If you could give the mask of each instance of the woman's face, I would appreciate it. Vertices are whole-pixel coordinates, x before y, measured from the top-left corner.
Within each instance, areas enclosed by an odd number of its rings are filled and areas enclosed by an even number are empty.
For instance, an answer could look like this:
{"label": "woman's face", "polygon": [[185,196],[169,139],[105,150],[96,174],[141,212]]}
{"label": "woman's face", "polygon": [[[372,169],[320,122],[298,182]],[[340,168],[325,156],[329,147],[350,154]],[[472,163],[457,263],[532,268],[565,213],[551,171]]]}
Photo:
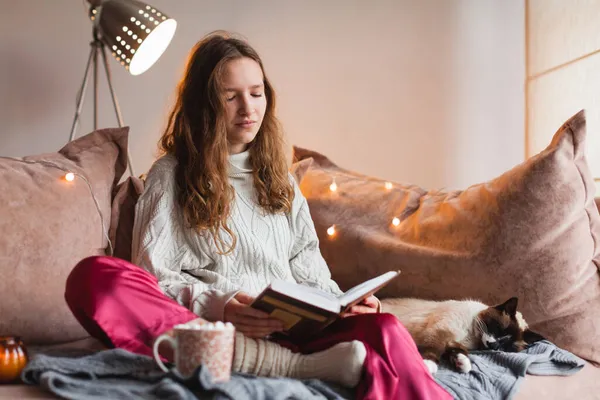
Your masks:
{"label": "woman's face", "polygon": [[230,155],[244,152],[256,136],[262,123],[267,104],[267,100],[265,96],[262,70],[259,64],[250,58],[240,58],[228,62],[225,66],[222,84],[226,107],[226,116],[227,136]]}

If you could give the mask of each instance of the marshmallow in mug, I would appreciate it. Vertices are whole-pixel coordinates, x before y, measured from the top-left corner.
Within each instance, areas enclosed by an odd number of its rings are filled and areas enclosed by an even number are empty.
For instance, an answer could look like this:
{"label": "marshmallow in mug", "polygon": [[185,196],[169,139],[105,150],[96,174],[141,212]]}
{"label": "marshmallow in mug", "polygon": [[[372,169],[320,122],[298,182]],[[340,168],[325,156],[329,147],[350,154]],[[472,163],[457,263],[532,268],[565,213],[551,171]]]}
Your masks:
{"label": "marshmallow in mug", "polygon": [[224,323],[220,321],[215,322],[199,323],[194,321],[189,323],[175,325],[174,329],[180,329],[203,330],[213,331],[222,330],[229,330],[234,329],[234,325],[229,322]]}

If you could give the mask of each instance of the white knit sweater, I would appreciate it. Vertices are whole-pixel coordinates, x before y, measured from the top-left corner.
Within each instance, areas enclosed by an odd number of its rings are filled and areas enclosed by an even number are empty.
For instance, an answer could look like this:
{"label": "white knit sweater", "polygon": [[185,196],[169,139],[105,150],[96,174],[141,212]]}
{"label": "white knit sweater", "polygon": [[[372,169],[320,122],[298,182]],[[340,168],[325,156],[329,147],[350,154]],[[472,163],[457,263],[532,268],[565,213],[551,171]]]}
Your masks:
{"label": "white knit sweater", "polygon": [[155,162],[148,173],[145,189],[136,206],[132,251],[133,262],[156,276],[161,288],[167,295],[199,316],[212,321],[223,320],[224,305],[240,290],[256,296],[274,279],[281,279],[317,287],[334,294],[340,294],[341,290],[332,279],[328,268],[319,250],[319,243],[306,201],[291,175],[295,191],[295,196],[290,214],[268,214],[256,204],[252,175],[249,163],[249,151],[230,156],[229,177],[236,194],[228,224],[237,238],[237,244],[233,252],[227,255],[219,255],[213,239],[208,232],[199,233],[184,227],[181,211],[176,200],[175,169],[177,162],[173,156],[164,156]]}

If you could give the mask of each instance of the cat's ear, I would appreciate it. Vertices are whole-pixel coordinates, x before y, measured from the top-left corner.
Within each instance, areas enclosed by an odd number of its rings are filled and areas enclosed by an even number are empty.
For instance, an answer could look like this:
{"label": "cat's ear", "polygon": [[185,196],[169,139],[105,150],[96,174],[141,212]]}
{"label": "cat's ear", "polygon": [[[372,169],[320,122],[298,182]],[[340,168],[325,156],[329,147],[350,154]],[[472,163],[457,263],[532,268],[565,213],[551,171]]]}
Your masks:
{"label": "cat's ear", "polygon": [[505,313],[512,317],[515,317],[518,303],[518,299],[517,297],[513,297],[501,304],[494,307],[497,310]]}
{"label": "cat's ear", "polygon": [[531,344],[539,341],[546,340],[546,338],[539,334],[535,332],[528,329],[526,329],[523,333],[523,339],[527,344]]}

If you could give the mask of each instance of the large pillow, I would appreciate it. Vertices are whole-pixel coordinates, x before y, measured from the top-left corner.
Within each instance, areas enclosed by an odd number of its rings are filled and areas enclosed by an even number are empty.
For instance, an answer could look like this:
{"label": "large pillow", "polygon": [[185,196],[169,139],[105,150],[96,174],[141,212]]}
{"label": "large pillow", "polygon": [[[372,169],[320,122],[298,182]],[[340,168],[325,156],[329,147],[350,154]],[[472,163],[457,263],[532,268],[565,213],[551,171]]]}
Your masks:
{"label": "large pillow", "polygon": [[[520,309],[531,326],[556,344],[588,360],[600,363],[600,306],[599,249],[600,217],[594,201],[594,181],[585,160],[585,116],[583,110],[565,123],[556,133],[551,143],[544,151],[493,180],[455,192],[428,191],[413,185],[394,184],[388,189],[383,180],[366,176],[340,168],[323,155],[295,147],[295,160],[312,158],[313,162],[301,181],[301,190],[307,198],[319,237],[322,252],[329,265],[334,278],[344,290],[384,271],[401,269],[401,276],[380,292],[381,297],[414,297],[439,300],[473,298],[492,304],[501,302],[512,296],[518,296]],[[330,226],[335,226],[333,236],[326,234]],[[336,192],[329,189],[333,180],[337,186]]]}
{"label": "large pillow", "polygon": [[[69,143],[58,152],[15,159],[0,157],[0,254],[0,335],[20,335],[28,344],[45,344],[69,341],[89,336],[72,315],[64,300],[65,280],[76,263],[87,256],[104,254],[111,215],[111,193],[125,171],[128,128],[99,130]],[[75,173],[73,181],[64,179],[67,172]]]}

